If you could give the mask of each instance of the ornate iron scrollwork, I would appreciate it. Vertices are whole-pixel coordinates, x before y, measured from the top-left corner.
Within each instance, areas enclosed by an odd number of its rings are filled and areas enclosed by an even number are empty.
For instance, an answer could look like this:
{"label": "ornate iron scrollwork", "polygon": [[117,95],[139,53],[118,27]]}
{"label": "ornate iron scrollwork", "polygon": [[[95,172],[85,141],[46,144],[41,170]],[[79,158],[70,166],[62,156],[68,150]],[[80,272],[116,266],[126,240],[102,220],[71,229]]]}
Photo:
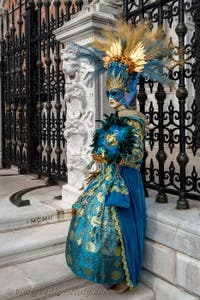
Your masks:
{"label": "ornate iron scrollwork", "polygon": [[[197,0],[190,1],[184,0],[162,0],[156,1],[144,0],[128,0],[124,2],[124,9],[125,19],[129,22],[136,24],[142,19],[147,19],[152,21],[151,26],[155,28],[159,25],[163,27],[169,37],[169,47],[171,47],[173,54],[173,66],[171,70],[163,70],[175,83],[176,88],[172,91],[154,82],[139,82],[139,91],[138,98],[141,111],[146,113],[151,125],[147,132],[146,139],[146,146],[147,152],[146,161],[143,167],[146,186],[158,190],[157,201],[163,203],[167,201],[166,193],[175,194],[179,196],[177,203],[177,208],[184,209],[190,207],[187,198],[196,199],[200,199],[200,167],[193,165],[200,145],[200,103],[199,99],[200,91],[199,69],[200,53],[200,2]],[[193,21],[195,32],[189,30]]]}

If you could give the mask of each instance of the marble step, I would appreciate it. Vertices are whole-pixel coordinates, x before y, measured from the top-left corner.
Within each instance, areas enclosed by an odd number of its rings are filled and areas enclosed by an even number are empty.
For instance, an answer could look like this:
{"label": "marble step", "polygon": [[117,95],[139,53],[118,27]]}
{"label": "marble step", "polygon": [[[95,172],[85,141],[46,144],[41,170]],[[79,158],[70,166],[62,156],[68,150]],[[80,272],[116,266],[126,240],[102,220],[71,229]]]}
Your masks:
{"label": "marble step", "polygon": [[71,289],[63,293],[59,296],[55,296],[49,299],[52,300],[82,300],[86,299],[91,300],[103,300],[106,298],[110,300],[153,300],[155,299],[153,291],[142,283],[140,283],[138,289],[135,291],[125,291],[124,293],[120,294],[115,293],[108,289],[103,288],[103,286],[98,284],[92,284],[86,287],[78,288]]}
{"label": "marble step", "polygon": [[26,208],[22,207],[24,208],[18,208],[18,210],[22,210],[17,214],[13,213],[13,210],[9,211],[9,209],[1,209],[1,213],[0,222],[0,233],[9,232],[15,230],[19,230],[29,228],[37,227],[41,227],[42,225],[53,224],[59,222],[67,221],[71,219],[71,208],[67,209],[62,209],[50,208],[40,209],[40,207],[38,207],[37,211],[33,212],[27,213]]}
{"label": "marble step", "polygon": [[0,272],[0,299],[5,300],[13,299],[20,300],[37,300],[42,299],[59,300],[66,299],[70,300],[74,299],[78,300],[87,299],[103,299],[108,295],[110,299],[147,300],[154,300],[154,295],[152,290],[143,284],[141,284],[135,293],[128,291],[120,295],[114,293],[110,293],[103,288],[101,284],[91,284],[90,282],[75,276],[66,265],[64,253],[45,257],[40,259],[2,268]]}
{"label": "marble step", "polygon": [[54,224],[50,224],[43,226],[36,227],[23,229],[10,232],[0,233],[0,268],[10,265],[32,260],[54,254],[60,253],[64,253],[65,245],[66,238],[69,227],[69,221],[67,222],[59,222]]}
{"label": "marble step", "polygon": [[[169,283],[168,281],[164,280],[160,277],[159,277],[152,273],[145,270],[143,270],[141,274],[141,281],[147,286],[154,291],[155,297],[155,299],[164,300],[199,300],[200,298],[199,296],[194,294],[195,293],[184,288],[179,285]],[[195,276],[199,276],[196,273]],[[190,281],[191,283],[191,279],[190,277]]]}
{"label": "marble step", "polygon": [[6,267],[0,269],[0,300],[15,299],[25,300],[38,299],[48,299],[53,296],[57,295],[64,291],[73,289],[79,287],[86,286],[88,282],[79,278],[74,276],[74,275],[71,271],[66,265],[64,253],[60,253],[62,254],[57,254],[31,261],[26,262],[19,264]]}
{"label": "marble step", "polygon": [[[8,232],[17,229],[17,230],[30,227],[35,227],[52,223],[69,220],[71,217],[71,206],[76,199],[72,193],[65,197],[61,201],[62,187],[63,186],[59,185],[46,186],[43,180],[37,179],[31,175],[16,175],[16,170],[8,170],[2,169],[0,172],[0,232]],[[15,206],[10,200],[10,197],[17,192],[27,192],[22,196],[22,200],[30,200],[30,205],[19,207]],[[40,187],[43,186],[42,188],[32,190],[32,188]]]}

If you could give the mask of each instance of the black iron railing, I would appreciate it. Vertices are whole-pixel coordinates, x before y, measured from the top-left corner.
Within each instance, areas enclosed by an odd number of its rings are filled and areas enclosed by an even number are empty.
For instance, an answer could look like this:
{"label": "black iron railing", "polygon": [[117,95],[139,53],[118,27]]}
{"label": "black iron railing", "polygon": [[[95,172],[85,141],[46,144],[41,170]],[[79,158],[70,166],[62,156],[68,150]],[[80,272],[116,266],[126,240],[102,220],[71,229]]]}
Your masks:
{"label": "black iron railing", "polygon": [[54,179],[67,180],[67,175],[65,151],[64,126],[66,115],[66,108],[64,102],[64,75],[62,72],[60,54],[63,45],[56,40],[53,31],[64,24],[74,14],[82,8],[83,2],[79,0],[74,2],[67,0],[63,1],[55,0],[53,2],[49,0],[23,1],[19,0],[16,6],[13,3],[11,12],[7,11],[1,19],[1,66],[3,126],[3,167],[10,167],[12,164],[18,166],[20,173],[29,172],[37,173],[39,177],[43,175],[47,177],[47,184]]}
{"label": "black iron railing", "polygon": [[178,195],[177,208],[182,209],[186,209],[189,207],[188,198],[200,200],[200,95],[199,64],[200,66],[200,0],[189,1],[185,0],[161,0],[157,1],[143,0],[125,0],[123,5],[124,9],[124,15],[127,21],[137,25],[140,20],[145,19],[152,21],[152,27],[162,26],[166,33],[169,40],[169,46],[173,51],[172,61],[174,66],[171,71],[167,71],[169,75],[176,83],[176,89],[171,91],[161,85],[154,82],[140,80],[138,98],[141,111],[145,113],[149,119],[151,126],[146,138],[146,157],[143,168],[143,173],[146,187],[158,190],[157,202],[167,203],[167,193]]}

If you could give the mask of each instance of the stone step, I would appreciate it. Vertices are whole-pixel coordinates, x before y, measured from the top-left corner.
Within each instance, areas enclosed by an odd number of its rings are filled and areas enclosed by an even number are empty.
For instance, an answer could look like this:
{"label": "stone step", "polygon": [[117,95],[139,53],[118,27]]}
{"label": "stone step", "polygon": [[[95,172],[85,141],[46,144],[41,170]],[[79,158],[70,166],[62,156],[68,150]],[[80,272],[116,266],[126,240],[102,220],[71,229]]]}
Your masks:
{"label": "stone step", "polygon": [[84,286],[88,284],[86,281],[79,278],[74,275],[66,265],[65,259],[64,252],[61,254],[57,254],[31,261],[26,262],[19,264],[2,268],[0,272],[0,299],[4,300],[11,299],[29,300],[34,299],[48,299],[52,296],[57,295],[66,290]]}
{"label": "stone step", "polygon": [[9,211],[6,207],[5,212],[5,214],[2,209],[1,212],[4,216],[0,218],[0,233],[9,232],[9,231],[18,230],[29,228],[36,227],[49,224],[53,224],[59,222],[67,221],[71,219],[71,208],[67,209],[51,209],[39,210],[40,207],[38,207],[38,212],[31,213],[27,213],[25,208],[24,207],[22,208],[18,208],[18,210],[22,209],[21,210],[20,214],[15,215],[12,211],[9,215]]}
{"label": "stone step", "polygon": [[[23,300],[56,299],[67,299],[71,300],[74,299],[79,300],[86,299],[86,293],[91,293],[87,298],[90,299],[101,299],[108,295],[108,290],[104,289],[101,284],[91,284],[90,282],[75,276],[66,265],[64,253],[46,257],[16,265],[2,268],[0,274],[0,299],[4,300],[13,299]],[[109,295],[109,299],[154,300],[154,295],[151,289],[146,287],[144,284],[141,284],[135,293],[128,291],[120,295],[113,293]]]}
{"label": "stone step", "polygon": [[63,293],[59,296],[55,296],[49,299],[52,300],[82,300],[86,299],[91,300],[95,299],[96,300],[102,300],[106,298],[110,300],[153,300],[155,299],[153,291],[142,283],[140,283],[138,289],[135,291],[126,291],[123,293],[119,294],[115,293],[108,289],[103,288],[103,286],[98,284],[92,284],[86,287],[78,288],[71,289]]}
{"label": "stone step", "polygon": [[64,252],[65,246],[66,236],[68,231],[69,225],[69,221],[67,222],[60,222],[53,224],[31,228],[24,229],[10,232],[0,233],[0,268],[10,265],[20,263],[55,254]]}
{"label": "stone step", "polygon": [[[145,270],[143,270],[141,274],[141,281],[147,286],[154,291],[155,297],[155,299],[164,300],[192,300],[199,300],[200,298],[199,296],[192,293],[189,293],[186,289],[182,288],[180,288],[180,285],[174,285],[164,280],[152,273]],[[197,273],[196,276],[198,276]],[[190,280],[191,282],[191,277]]]}
{"label": "stone step", "polygon": [[[64,197],[62,201],[59,196],[62,194],[62,185],[45,186],[43,180],[37,179],[31,175],[15,175],[14,170],[8,170],[2,169],[0,172],[0,233],[15,230],[17,230],[29,227],[35,227],[52,223],[69,220],[71,217],[71,206],[75,200],[70,193],[68,198]],[[23,191],[27,192],[22,196],[22,200],[30,200],[30,205],[26,206],[18,207],[11,203],[10,197],[17,192],[22,192]],[[44,186],[44,187],[31,190],[33,188]]]}

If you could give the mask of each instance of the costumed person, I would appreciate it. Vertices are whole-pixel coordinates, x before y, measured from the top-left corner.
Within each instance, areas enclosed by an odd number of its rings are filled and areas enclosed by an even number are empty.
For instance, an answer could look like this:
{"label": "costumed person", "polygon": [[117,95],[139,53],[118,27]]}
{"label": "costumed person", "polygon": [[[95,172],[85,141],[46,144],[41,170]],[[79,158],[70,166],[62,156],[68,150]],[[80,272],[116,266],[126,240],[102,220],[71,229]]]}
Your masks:
{"label": "costumed person", "polygon": [[99,169],[91,175],[89,184],[72,207],[72,218],[66,243],[66,258],[67,264],[76,275],[95,283],[108,284],[112,285],[111,289],[120,292],[128,288],[133,289],[138,286],[142,263],[146,223],[145,197],[140,169],[144,151],[146,117],[136,109],[136,100],[137,86],[139,75],[164,83],[168,80],[162,74],[163,66],[165,62],[163,58],[168,52],[165,42],[165,37],[162,30],[150,31],[148,24],[142,23],[135,27],[119,21],[113,28],[109,27],[103,32],[101,40],[97,40],[90,49],[77,45],[79,52],[77,59],[86,58],[97,67],[92,78],[107,70],[107,92],[108,102],[115,112],[109,116],[106,116],[100,128],[96,130],[93,138],[92,151],[93,161],[98,164]]}

